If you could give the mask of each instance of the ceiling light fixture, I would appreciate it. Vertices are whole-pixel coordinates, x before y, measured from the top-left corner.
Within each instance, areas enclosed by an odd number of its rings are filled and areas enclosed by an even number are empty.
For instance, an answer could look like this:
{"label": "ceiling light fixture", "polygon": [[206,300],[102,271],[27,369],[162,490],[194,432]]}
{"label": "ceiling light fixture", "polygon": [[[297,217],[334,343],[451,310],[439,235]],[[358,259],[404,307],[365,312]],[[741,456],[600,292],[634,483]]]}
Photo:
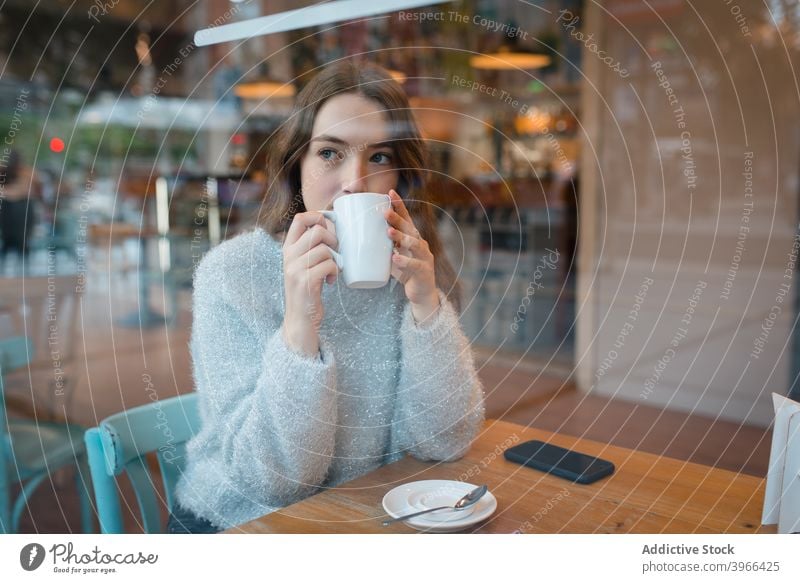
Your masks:
{"label": "ceiling light fixture", "polygon": [[383,0],[379,2],[372,0],[337,0],[266,16],[200,30],[195,33],[194,42],[196,46],[205,46],[244,39],[258,36],[367,17],[403,10],[444,3],[451,0]]}
{"label": "ceiling light fixture", "polygon": [[401,71],[393,69],[387,69],[387,71],[391,76],[394,81],[401,85],[405,83],[407,79],[407,75]]}
{"label": "ceiling light fixture", "polygon": [[237,84],[234,88],[235,95],[243,99],[261,100],[266,99],[292,97],[295,95],[295,88],[292,84],[269,80],[260,80],[262,81],[245,82]]}
{"label": "ceiling light fixture", "polygon": [[488,70],[517,70],[521,69],[525,70],[538,69],[546,67],[551,63],[551,58],[547,55],[539,53],[517,50],[511,50],[509,47],[501,46],[497,52],[488,54],[476,55],[470,58],[470,65],[474,68]]}

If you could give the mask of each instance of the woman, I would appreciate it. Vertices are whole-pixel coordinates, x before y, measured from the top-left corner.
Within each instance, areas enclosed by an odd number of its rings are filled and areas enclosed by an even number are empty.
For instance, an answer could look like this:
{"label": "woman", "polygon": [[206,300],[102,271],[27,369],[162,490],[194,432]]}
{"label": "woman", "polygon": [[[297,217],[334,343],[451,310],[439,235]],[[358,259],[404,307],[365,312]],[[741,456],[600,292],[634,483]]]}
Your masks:
{"label": "woman", "polygon": [[[323,70],[298,94],[296,106],[267,157],[270,182],[260,228],[224,243],[208,253],[196,271],[191,349],[203,427],[187,446],[187,468],[177,487],[178,504],[170,519],[170,532],[212,532],[238,525],[373,470],[408,453],[422,460],[453,460],[464,454],[483,422],[483,395],[466,338],[459,327],[456,278],[438,242],[432,209],[424,200],[425,150],[404,93],[382,68],[342,61]],[[337,248],[336,230],[318,211],[331,208],[335,197],[358,192],[383,192],[392,196],[392,208],[386,211],[389,235],[396,245],[391,274],[400,284],[371,290],[348,289],[340,280],[329,248]]]}

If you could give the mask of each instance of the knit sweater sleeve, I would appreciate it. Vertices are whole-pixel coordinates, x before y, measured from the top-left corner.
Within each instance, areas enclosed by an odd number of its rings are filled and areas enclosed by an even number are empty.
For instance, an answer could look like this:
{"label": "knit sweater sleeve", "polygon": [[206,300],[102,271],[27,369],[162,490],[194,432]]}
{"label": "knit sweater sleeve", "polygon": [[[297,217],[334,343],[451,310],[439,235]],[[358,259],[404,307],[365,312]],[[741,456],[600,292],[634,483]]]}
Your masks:
{"label": "knit sweater sleeve", "polygon": [[195,274],[193,330],[190,345],[194,376],[200,402],[201,431],[189,444],[189,461],[218,476],[214,491],[196,492],[189,483],[183,484],[178,496],[183,504],[206,517],[239,515],[243,506],[261,509],[261,514],[311,495],[324,480],[332,460],[337,414],[335,367],[331,351],[323,343],[318,357],[312,358],[296,353],[286,345],[282,333],[282,308],[269,307],[275,316],[265,319],[271,323],[264,329],[265,318],[255,318],[255,310],[278,297],[269,290],[251,289],[254,285],[247,267],[240,268],[226,264],[224,254],[208,255]]}
{"label": "knit sweater sleeve", "polygon": [[483,387],[477,376],[468,340],[461,329],[457,314],[442,292],[438,290],[440,308],[431,322],[416,324],[409,304],[405,305],[400,331],[402,356],[395,414],[392,430],[392,452],[405,451],[419,459],[452,461],[464,455],[480,429],[484,419]]}

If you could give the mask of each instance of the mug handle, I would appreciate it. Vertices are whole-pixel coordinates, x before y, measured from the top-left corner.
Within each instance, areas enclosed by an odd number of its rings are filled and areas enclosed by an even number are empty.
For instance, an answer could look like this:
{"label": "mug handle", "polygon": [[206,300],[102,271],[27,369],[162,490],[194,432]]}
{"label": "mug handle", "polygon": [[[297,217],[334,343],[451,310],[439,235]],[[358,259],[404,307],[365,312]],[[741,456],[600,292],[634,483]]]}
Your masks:
{"label": "mug handle", "polygon": [[[342,255],[328,246],[326,245],[331,253],[333,258],[336,263],[338,268],[343,271],[344,265],[344,261]],[[324,210],[319,212],[335,224],[336,224],[336,215],[335,211],[330,211]]]}

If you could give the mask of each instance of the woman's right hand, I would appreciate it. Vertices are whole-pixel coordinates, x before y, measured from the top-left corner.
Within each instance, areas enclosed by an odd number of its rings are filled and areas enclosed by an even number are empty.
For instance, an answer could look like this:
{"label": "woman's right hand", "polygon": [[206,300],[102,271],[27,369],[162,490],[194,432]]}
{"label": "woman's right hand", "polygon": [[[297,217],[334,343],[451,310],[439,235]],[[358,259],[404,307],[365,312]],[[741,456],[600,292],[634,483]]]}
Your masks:
{"label": "woman's right hand", "polygon": [[329,249],[338,249],[338,241],[335,235],[327,226],[326,220],[321,213],[311,211],[296,214],[288,231],[283,246],[285,312],[283,329],[284,339],[288,346],[294,350],[314,358],[319,355],[319,329],[324,315],[321,298],[322,285],[325,280],[331,284],[335,281],[339,270]]}

